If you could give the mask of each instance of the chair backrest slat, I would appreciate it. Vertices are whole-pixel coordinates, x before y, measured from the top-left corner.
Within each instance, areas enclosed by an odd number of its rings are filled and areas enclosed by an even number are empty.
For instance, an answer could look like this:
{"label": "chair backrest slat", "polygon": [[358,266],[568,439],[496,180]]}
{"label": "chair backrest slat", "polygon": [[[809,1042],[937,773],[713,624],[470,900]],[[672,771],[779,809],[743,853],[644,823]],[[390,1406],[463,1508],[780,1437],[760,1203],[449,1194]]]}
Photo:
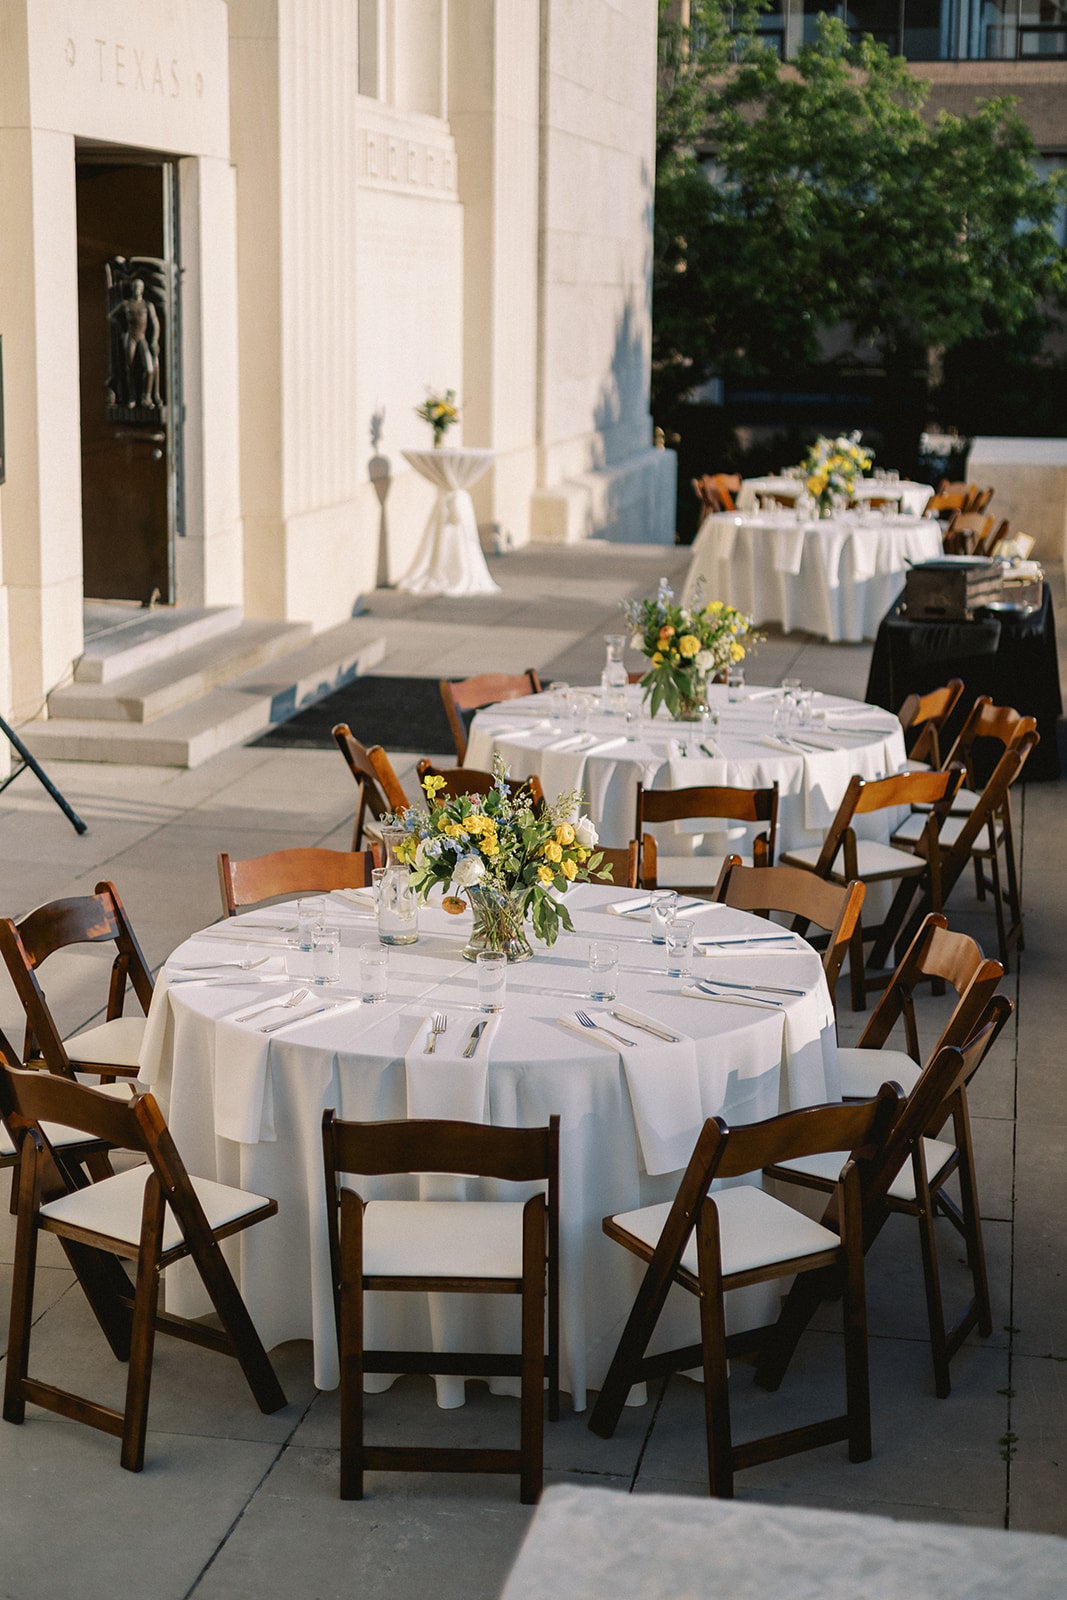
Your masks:
{"label": "chair backrest slat", "polygon": [[765,867],[745,867],[737,856],[728,856],[724,863],[713,898],[735,908],[762,914],[774,911],[794,916],[794,928],[801,932],[809,921],[830,935],[822,958],[828,986],[833,997],[837,980],[861,912],[866,892],[865,885],[856,879],[845,885],[836,884],[803,868],[784,865]]}
{"label": "chair backrest slat", "polygon": [[239,908],[271,899],[303,893],[328,892],[335,889],[364,887],[370,884],[372,871],[378,860],[376,850],[345,852],[315,848],[295,848],[235,862],[225,851],[218,856],[219,881],[225,915],[234,916]]}
{"label": "chair backrest slat", "polygon": [[731,1127],[715,1174],[721,1178],[733,1177],[806,1156],[841,1150],[868,1161],[885,1140],[904,1103],[900,1089],[886,1083],[872,1101],[829,1104],[803,1108],[757,1123]]}
{"label": "chair backrest slat", "polygon": [[329,1111],[322,1120],[328,1170],[369,1176],[438,1171],[521,1182],[549,1178],[558,1157],[558,1116],[543,1128],[515,1128],[442,1120],[413,1120],[361,1123],[340,1121]]}

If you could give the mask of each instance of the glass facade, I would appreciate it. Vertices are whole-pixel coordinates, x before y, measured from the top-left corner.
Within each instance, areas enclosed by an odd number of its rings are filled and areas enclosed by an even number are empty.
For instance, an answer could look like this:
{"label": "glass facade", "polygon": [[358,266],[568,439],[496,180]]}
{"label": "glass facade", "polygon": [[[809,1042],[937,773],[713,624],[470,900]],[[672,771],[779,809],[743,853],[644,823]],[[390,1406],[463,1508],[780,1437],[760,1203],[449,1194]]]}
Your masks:
{"label": "glass facade", "polygon": [[916,61],[965,60],[1067,59],[1067,0],[836,0],[781,0],[761,20],[760,28],[776,43],[782,56],[790,57],[801,44],[814,40],[819,13],[834,15],[844,21],[854,39],[868,33],[894,53]]}

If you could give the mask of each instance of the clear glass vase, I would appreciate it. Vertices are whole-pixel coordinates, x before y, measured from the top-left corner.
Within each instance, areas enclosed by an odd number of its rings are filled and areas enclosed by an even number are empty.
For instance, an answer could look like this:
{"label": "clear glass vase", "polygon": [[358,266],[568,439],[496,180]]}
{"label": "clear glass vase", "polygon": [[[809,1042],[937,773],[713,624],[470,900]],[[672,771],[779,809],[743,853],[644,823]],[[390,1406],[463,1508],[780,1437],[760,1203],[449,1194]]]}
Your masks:
{"label": "clear glass vase", "polygon": [[531,958],[533,954],[524,927],[524,889],[508,892],[472,887],[467,891],[472,908],[474,920],[471,936],[463,951],[464,958],[473,962],[482,951],[497,951],[505,954],[509,963],[520,962]]}

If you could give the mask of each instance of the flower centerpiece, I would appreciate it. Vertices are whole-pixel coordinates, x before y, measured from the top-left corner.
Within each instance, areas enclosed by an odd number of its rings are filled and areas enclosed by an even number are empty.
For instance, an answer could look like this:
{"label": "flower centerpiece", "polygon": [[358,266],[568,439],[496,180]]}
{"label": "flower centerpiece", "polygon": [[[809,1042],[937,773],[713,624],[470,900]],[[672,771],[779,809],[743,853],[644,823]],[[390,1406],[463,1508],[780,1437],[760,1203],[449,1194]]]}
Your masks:
{"label": "flower centerpiece", "polygon": [[834,439],[820,437],[810,449],[803,464],[807,489],[817,502],[822,515],[828,515],[833,508],[835,496],[852,498],[857,480],[870,470],[874,458],[873,453],[861,446],[861,432],[855,431],[848,436],[839,436]]}
{"label": "flower centerpiece", "polygon": [[416,408],[416,415],[431,425],[433,432],[433,446],[438,449],[448,429],[459,420],[459,410],[454,389],[447,389],[442,396],[428,390],[426,399],[422,405]]}
{"label": "flower centerpiece", "polygon": [[475,914],[473,934],[462,954],[472,961],[481,950],[503,950],[511,962],[527,959],[533,954],[523,928],[528,914],[537,934],[551,947],[561,926],[572,931],[571,918],[560,898],[573,882],[612,876],[596,846],[598,834],[588,816],[569,821],[582,798],[579,792],[559,796],[553,804],[535,804],[528,788],[512,786],[499,759],[494,766],[495,785],[487,794],[441,795],[446,780],[428,773],[422,782],[428,801],[425,809],[411,809],[396,820],[404,833],[394,845],[395,859],[410,867],[415,892],[424,900],[436,884],[446,889],[445,910],[463,911],[465,893]]}
{"label": "flower centerpiece", "polygon": [[745,639],[750,647],[762,636],[752,633],[752,618],[720,600],[705,603],[699,586],[689,609],[674,602],[672,588],[663,580],[656,597],[625,602],[624,612],[634,632],[631,644],[649,659],[650,667],[640,681],[653,716],[663,704],[674,718],[685,720],[699,716],[709,678],[743,661],[747,653]]}

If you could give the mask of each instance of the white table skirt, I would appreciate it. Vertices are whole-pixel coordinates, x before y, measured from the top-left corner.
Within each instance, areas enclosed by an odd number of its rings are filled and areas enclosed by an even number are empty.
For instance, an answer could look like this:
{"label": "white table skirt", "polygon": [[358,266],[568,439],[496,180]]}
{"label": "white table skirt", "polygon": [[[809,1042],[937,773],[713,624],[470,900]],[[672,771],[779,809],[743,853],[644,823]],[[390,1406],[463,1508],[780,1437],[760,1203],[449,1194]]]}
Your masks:
{"label": "white table skirt", "polygon": [[[867,478],[857,481],[851,498],[862,501],[879,500],[896,501],[904,514],[921,518],[934,491],[933,486],[908,480],[899,480],[894,483]],[[773,495],[794,500],[805,486],[804,480],[776,475],[744,480],[736,500],[737,509],[744,511],[757,510],[760,495]]]}
{"label": "white table skirt", "polygon": [[[730,704],[722,686],[710,686],[711,702],[721,713],[716,756],[710,759],[699,751],[700,731],[661,717],[653,720],[640,716],[642,689],[631,684],[627,703],[636,720],[601,714],[589,717],[586,734],[561,733],[551,714],[551,700],[544,696],[512,701],[476,713],[471,729],[466,760],[472,768],[489,769],[498,753],[516,778],[538,774],[549,798],[577,789],[585,792],[587,808],[607,846],[624,846],[634,834],[637,786],[675,788],[707,784],[752,788],[779,784],[779,849],[784,850],[820,842],[854,773],[871,780],[892,774],[906,759],[903,733],[896,717],[882,709],[820,693],[814,703],[828,724],[809,737],[834,748],[790,751],[763,743],[772,737],[773,691],[750,686],[742,703]],[[716,853],[718,840],[674,831],[673,853]],[[876,813],[859,821],[868,827],[863,836],[888,841],[889,815]]]}
{"label": "white table skirt", "polygon": [[700,581],[706,597],[727,601],[753,617],[757,623],[778,622],[786,632],[799,628],[834,641],[874,638],[881,620],[902,587],[906,564],[935,558],[943,552],[940,525],[923,518],[846,513],[831,518],[799,523],[793,512],[776,513],[718,513],[705,518],[695,540],[682,603],[690,604]]}
{"label": "white table skirt", "polygon": [[[682,980],[666,978],[662,949],[647,940],[647,928],[604,911],[620,892],[579,884],[566,897],[578,931],[508,972],[507,1003],[492,1046],[487,1078],[489,1118],[500,1125],[542,1125],[553,1112],[561,1115],[562,1379],[578,1410],[603,1378],[641,1274],[600,1232],[604,1215],[672,1196],[678,1175],[649,1176],[643,1167],[627,1081],[618,1053],[561,1027],[555,1019],[583,1004],[588,937],[618,937],[622,956],[620,999],[695,1039],[699,1103],[694,1106],[692,1137],[707,1114],[745,1122],[837,1095],[839,1084],[832,1012],[818,957],[799,942],[791,953],[695,959],[697,974],[765,981],[805,989],[784,1011],[715,1003],[680,995]],[[474,968],[459,957],[471,920],[423,907],[418,944],[390,951],[389,998],[384,1004],[323,1014],[265,1038],[248,1024],[234,1050],[219,1019],[266,1001],[276,989],[159,982],[147,1030],[141,1073],[160,1099],[190,1171],[278,1198],[278,1216],[226,1246],[252,1315],[268,1348],[295,1337],[314,1340],[316,1382],[326,1389],[338,1382],[323,1191],[320,1124],[327,1106],[346,1118],[377,1120],[408,1116],[404,1054],[431,1011],[446,1011],[451,1028],[468,1030],[477,1018]],[[382,1344],[437,1338],[441,1348],[507,1347],[517,1336],[517,1305],[465,1297],[460,1313],[441,1323],[426,1296],[386,1295],[371,1309],[368,1338]],[[284,936],[241,924],[286,921],[286,909],[275,907],[197,936],[174,953],[173,962],[261,955]],[[342,933],[342,980],[332,999],[356,991],[357,946],[377,939],[373,920],[332,899]],[[198,1281],[181,1264],[168,1272],[168,1305],[186,1316],[206,1309]],[[723,906],[699,916],[696,928],[730,932],[768,924]],[[261,1045],[265,1067],[258,1079],[245,1056]],[[218,1123],[230,1129],[234,1117],[247,1126],[244,1138],[226,1137]]]}
{"label": "white table skirt", "polygon": [[436,486],[438,493],[414,560],[396,587],[418,595],[460,597],[501,592],[489,572],[479,541],[477,523],[469,489],[488,469],[496,455],[492,449],[457,448],[422,451],[402,451],[406,460],[421,475]]}

